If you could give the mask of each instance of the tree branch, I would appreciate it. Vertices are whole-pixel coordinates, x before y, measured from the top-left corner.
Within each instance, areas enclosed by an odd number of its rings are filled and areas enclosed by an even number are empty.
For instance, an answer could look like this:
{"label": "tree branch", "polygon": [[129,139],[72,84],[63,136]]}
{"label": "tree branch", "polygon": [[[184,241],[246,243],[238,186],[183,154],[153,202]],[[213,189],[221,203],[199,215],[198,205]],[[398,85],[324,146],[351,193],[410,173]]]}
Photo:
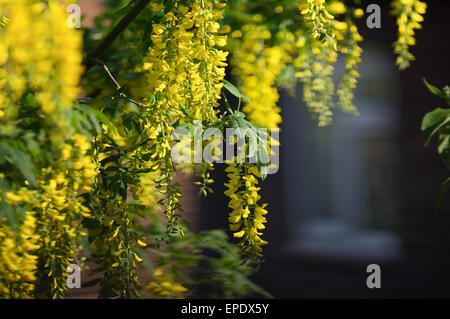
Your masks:
{"label": "tree branch", "polygon": [[136,4],[119,22],[101,42],[92,52],[88,53],[83,61],[83,65],[85,66],[85,73],[92,67],[96,64],[96,59],[100,58],[108,47],[113,43],[116,39],[128,26],[139,14],[146,6],[151,0],[139,0]]}
{"label": "tree branch", "polygon": [[[100,58],[96,58],[93,62],[93,63],[98,65],[104,70],[107,75],[115,85],[117,91],[119,91],[123,88],[121,86],[112,74],[109,69],[106,65]],[[122,92],[121,93],[120,91],[119,96],[127,100],[132,103],[141,108],[147,108],[147,105],[146,105],[135,100],[131,98]]]}

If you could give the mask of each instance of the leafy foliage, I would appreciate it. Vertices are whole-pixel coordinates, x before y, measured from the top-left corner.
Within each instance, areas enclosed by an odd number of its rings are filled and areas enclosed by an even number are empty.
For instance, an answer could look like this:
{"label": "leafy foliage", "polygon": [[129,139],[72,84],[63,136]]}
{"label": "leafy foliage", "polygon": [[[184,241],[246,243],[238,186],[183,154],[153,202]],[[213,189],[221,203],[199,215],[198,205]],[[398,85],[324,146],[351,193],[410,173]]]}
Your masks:
{"label": "leafy foliage", "polygon": [[[438,152],[442,160],[450,171],[450,110],[448,106],[450,106],[450,89],[447,85],[441,90],[430,84],[424,79],[425,84],[431,93],[446,101],[447,108],[437,108],[424,116],[422,123],[422,130],[425,142],[425,146],[428,146],[433,136],[438,135]],[[436,211],[438,208],[440,203],[444,197],[450,185],[450,178],[443,183],[438,197],[436,203]]]}

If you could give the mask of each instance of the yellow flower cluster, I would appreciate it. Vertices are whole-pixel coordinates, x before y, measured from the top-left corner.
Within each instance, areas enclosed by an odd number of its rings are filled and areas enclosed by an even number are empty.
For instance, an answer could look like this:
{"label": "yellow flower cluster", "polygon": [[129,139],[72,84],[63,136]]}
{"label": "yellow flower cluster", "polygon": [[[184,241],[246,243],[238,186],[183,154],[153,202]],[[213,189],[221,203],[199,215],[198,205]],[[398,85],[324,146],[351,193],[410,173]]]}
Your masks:
{"label": "yellow flower cluster", "polygon": [[159,267],[154,270],[153,274],[154,280],[144,287],[144,291],[145,290],[149,292],[149,297],[153,298],[162,299],[183,299],[188,291],[187,288],[177,283],[172,282],[164,273],[162,268]]}
{"label": "yellow flower cluster", "polygon": [[[154,23],[151,37],[152,43],[145,61],[144,68],[147,72],[149,86],[148,90],[152,98],[149,102],[150,106],[149,110],[145,116],[149,125],[157,129],[157,136],[149,141],[145,146],[151,153],[151,169],[159,175],[155,179],[156,187],[164,197],[165,214],[169,222],[168,227],[168,234],[176,231],[176,210],[181,208],[179,201],[181,194],[178,186],[173,180],[175,173],[175,168],[171,158],[171,134],[173,130],[171,124],[178,120],[182,123],[191,122],[196,119],[211,123],[217,122],[216,109],[223,85],[222,80],[225,74],[226,60],[228,53],[217,48],[225,46],[228,38],[221,34],[219,20],[223,17],[222,14],[225,4],[215,0],[195,0],[187,7],[180,1],[175,1],[171,10],[165,13],[160,23]],[[155,12],[163,11],[163,5],[155,3],[151,6]]]}
{"label": "yellow flower cluster", "polygon": [[185,109],[192,118],[213,122],[216,121],[216,109],[223,84],[221,82],[225,74],[226,60],[228,53],[215,48],[225,46],[227,41],[226,36],[219,34],[220,26],[218,22],[222,17],[222,10],[226,4],[213,0],[196,0],[188,7],[184,6],[181,1],[175,1],[174,7],[170,12],[166,12],[160,24],[154,24],[151,37],[153,45],[149,50],[146,62],[144,66],[148,73],[150,95],[156,96],[155,107],[159,109],[163,109],[176,115],[181,115],[180,107]]}
{"label": "yellow flower cluster", "polygon": [[339,96],[338,106],[345,112],[349,113],[358,114],[358,112],[353,102],[354,95],[353,90],[355,89],[359,75],[357,69],[357,65],[361,60],[362,48],[358,45],[363,39],[361,35],[360,35],[356,26],[350,19],[346,23],[342,22],[345,26],[343,33],[343,43],[339,51],[346,55],[345,66],[345,72],[342,77],[341,82],[337,91],[337,95]]}
{"label": "yellow flower cluster", "polygon": [[398,33],[398,38],[394,45],[394,51],[398,55],[396,63],[401,70],[405,69],[410,66],[410,62],[415,59],[414,55],[409,51],[409,47],[416,45],[415,34],[415,29],[421,29],[421,22],[424,20],[422,16],[426,13],[427,3],[417,0],[395,0],[391,3],[392,7],[392,14],[397,17]]}
{"label": "yellow flower cluster", "polygon": [[34,293],[34,283],[37,279],[36,274],[38,259],[34,252],[40,247],[38,244],[38,237],[35,233],[36,225],[36,219],[32,212],[26,212],[25,217],[21,226],[19,235],[16,235],[4,221],[0,221],[0,298],[32,298]]}
{"label": "yellow flower cluster", "polygon": [[[33,237],[30,233],[32,228],[27,228],[30,240],[38,239],[39,249],[38,253],[40,260],[44,265],[44,274],[49,282],[48,297],[55,298],[63,297],[66,289],[67,266],[72,263],[79,250],[78,244],[80,237],[83,233],[79,221],[82,216],[89,217],[89,209],[83,205],[83,199],[77,195],[82,191],[89,191],[92,183],[93,177],[97,175],[95,166],[87,154],[90,147],[88,139],[82,135],[76,134],[72,136],[72,141],[62,145],[60,158],[47,167],[42,168],[37,181],[39,188],[31,190],[23,187],[14,192],[8,192],[4,194],[4,201],[15,209],[25,206],[37,217],[37,223],[33,231],[37,234]],[[27,219],[25,217],[24,226]]]}
{"label": "yellow flower cluster", "polygon": [[234,232],[233,237],[242,239],[239,244],[242,250],[242,253],[257,260],[262,256],[262,246],[268,243],[260,238],[261,232],[265,227],[267,210],[265,208],[268,204],[259,205],[260,196],[258,193],[261,187],[257,187],[259,172],[256,166],[251,164],[229,164],[226,170],[229,181],[225,185],[227,188],[225,195],[230,198],[229,207],[233,210],[229,215],[230,230]]}
{"label": "yellow flower cluster", "polygon": [[[115,121],[118,129],[113,131],[104,126],[104,131],[114,142],[115,148],[109,146],[110,140],[104,137],[100,138],[100,155],[98,159],[101,173],[94,184],[94,190],[90,198],[90,202],[94,219],[99,226],[94,229],[88,228],[90,238],[94,238],[94,256],[93,260],[98,266],[96,271],[103,271],[104,277],[101,281],[101,298],[109,298],[118,296],[126,298],[139,296],[137,290],[139,286],[137,274],[137,264],[144,261],[138,254],[139,248],[146,246],[144,237],[135,230],[140,227],[136,219],[136,214],[145,218],[148,211],[153,212],[159,207],[165,208],[170,227],[175,218],[175,210],[179,208],[178,202],[180,194],[171,183],[174,173],[170,155],[170,133],[172,129],[167,123],[154,121],[162,117],[154,114],[147,114],[144,109],[143,116],[138,119],[145,135],[144,142],[135,142],[141,136],[135,131],[128,135],[119,121]],[[126,171],[127,176],[133,175],[133,180],[121,190],[117,190],[120,173]],[[117,148],[122,150],[122,154],[118,157]],[[135,204],[139,204],[141,208],[137,209]],[[163,195],[167,196],[164,203]]]}
{"label": "yellow flower cluster", "polygon": [[154,209],[157,205],[158,201],[161,196],[156,188],[155,180],[157,175],[154,173],[145,173],[140,178],[140,183],[134,186],[132,191],[133,193],[133,197],[137,200],[143,205],[149,208]]}
{"label": "yellow flower cluster", "polygon": [[252,100],[246,102],[243,111],[247,114],[250,121],[270,129],[274,128],[278,128],[282,120],[280,113],[281,110],[277,104],[279,99],[279,95],[276,86],[276,81],[281,72],[290,58],[282,47],[278,46],[266,47],[265,41],[271,38],[271,33],[262,25],[247,24],[242,27],[242,38],[234,41],[232,64],[234,73],[239,82],[238,83],[239,89]]}
{"label": "yellow flower cluster", "polygon": [[[135,226],[133,216],[128,214],[127,201],[107,191],[102,193],[97,194],[100,200],[98,204],[103,206],[106,201],[106,207],[93,207],[98,214],[97,216],[103,227],[98,229],[94,232],[90,232],[89,235],[95,237],[95,256],[93,260],[98,266],[97,271],[102,270],[104,271],[103,283],[102,288],[108,287],[110,290],[101,291],[100,297],[105,298],[116,297],[116,291],[119,292],[120,296],[130,298],[132,293],[136,295],[135,290],[138,284],[138,280],[136,271],[137,263],[144,261],[134,251],[136,244],[132,237],[132,233],[130,229]],[[145,245],[140,240],[138,243]],[[105,236],[99,236],[102,232]]]}
{"label": "yellow flower cluster", "polygon": [[[103,271],[104,276],[101,280],[101,285],[100,298],[109,298],[116,297],[118,293],[122,297],[130,298],[137,285],[136,262],[142,262],[142,259],[134,252],[135,244],[133,238],[131,229],[135,226],[133,216],[129,211],[129,206],[127,200],[127,193],[124,198],[113,190],[114,186],[110,184],[111,175],[105,171],[109,168],[120,166],[120,159],[115,159],[104,163],[100,166],[101,174],[94,183],[95,188],[91,195],[90,202],[90,206],[92,210],[92,218],[98,226],[95,230],[88,226],[88,236],[93,239],[93,260],[97,266],[96,271]],[[105,157],[103,161],[108,160]]]}
{"label": "yellow flower cluster", "polygon": [[[95,166],[90,162],[90,158],[84,154],[79,157],[73,155],[74,163],[72,168],[67,168],[65,162],[56,162],[54,168],[43,168],[39,182],[40,190],[31,197],[29,204],[39,217],[37,231],[40,236],[41,249],[38,254],[44,266],[44,270],[49,282],[49,289],[48,298],[62,298],[67,290],[66,277],[68,276],[67,266],[71,264],[81,248],[79,244],[81,236],[85,235],[81,228],[80,221],[81,217],[90,217],[90,211],[84,204],[83,198],[78,196],[80,192],[88,190],[96,173]],[[87,165],[77,169],[77,165]]]}
{"label": "yellow flower cluster", "polygon": [[0,118],[13,119],[18,115],[17,108],[13,107],[27,90],[31,89],[40,105],[43,112],[47,117],[53,117],[56,125],[63,126],[67,123],[63,119],[62,112],[70,108],[74,99],[78,93],[77,87],[82,70],[81,63],[81,37],[79,33],[67,27],[65,10],[59,1],[51,0],[46,4],[38,0],[20,0],[1,5],[3,9],[7,13],[9,21],[0,35],[0,92]]}
{"label": "yellow flower cluster", "polygon": [[3,27],[7,24],[9,19],[4,15],[5,8],[2,7],[6,2],[3,0],[1,1],[0,2],[0,27],[4,28]]}
{"label": "yellow flower cluster", "polygon": [[167,234],[170,235],[178,232],[177,225],[177,210],[181,210],[181,203],[180,205],[181,194],[178,183],[173,182],[176,173],[176,169],[171,156],[171,145],[172,139],[171,135],[174,128],[168,125],[165,121],[161,120],[162,116],[152,116],[148,123],[157,129],[156,135],[147,142],[144,149],[150,152],[151,156],[151,159],[148,165],[154,173],[153,178],[154,188],[159,191],[161,198],[158,203],[163,205],[165,210],[164,213],[168,221]]}
{"label": "yellow flower cluster", "polygon": [[318,122],[318,126],[326,126],[332,121],[332,113],[331,109],[333,105],[334,85],[332,77],[334,69],[333,65],[336,61],[338,55],[336,51],[328,46],[322,44],[316,40],[312,39],[309,34],[299,31],[297,35],[296,49],[298,54],[294,61],[294,65],[298,71],[294,74],[303,84],[303,98],[313,116]]}
{"label": "yellow flower cluster", "polygon": [[327,10],[325,6],[325,0],[296,0],[299,2],[299,6],[300,12],[303,16],[307,24],[311,26],[311,34],[313,39],[318,39],[322,41],[326,40],[335,50],[337,49],[336,44],[334,31],[332,21],[334,20],[334,16],[330,14]]}
{"label": "yellow flower cluster", "polygon": [[[327,11],[333,15],[341,15],[346,13],[347,12],[347,8],[345,4],[343,2],[335,0],[331,0],[326,3],[327,7]],[[337,20],[332,20],[333,22]]]}
{"label": "yellow flower cluster", "polygon": [[[75,134],[70,125],[69,112],[78,93],[78,83],[82,71],[81,62],[81,34],[67,26],[65,7],[60,1],[20,0],[16,1],[0,1],[1,12],[8,17],[8,22],[0,32],[0,125],[2,133],[9,131],[13,128],[25,135],[35,136],[34,146],[28,150],[36,170],[36,185],[32,187],[12,170],[5,173],[4,177],[11,189],[1,194],[3,202],[16,214],[24,210],[28,212],[22,221],[21,242],[17,241],[17,249],[38,249],[29,260],[38,258],[43,267],[38,273],[32,261],[29,267],[23,266],[20,258],[12,259],[17,269],[15,276],[40,279],[42,291],[36,292],[37,296],[46,296],[52,298],[62,298],[66,289],[67,266],[72,263],[79,249],[79,239],[82,234],[80,222],[81,216],[89,216],[89,211],[83,204],[83,198],[79,193],[90,191],[93,178],[98,174],[89,154],[91,146],[88,138],[80,134]],[[38,123],[38,130],[23,123],[23,119],[17,120],[21,107],[31,107],[27,110]],[[6,265],[0,264],[0,281],[2,281]],[[24,103],[25,97],[31,98],[31,102]],[[11,293],[15,294],[14,287],[9,287]],[[31,281],[29,291],[33,290]]]}

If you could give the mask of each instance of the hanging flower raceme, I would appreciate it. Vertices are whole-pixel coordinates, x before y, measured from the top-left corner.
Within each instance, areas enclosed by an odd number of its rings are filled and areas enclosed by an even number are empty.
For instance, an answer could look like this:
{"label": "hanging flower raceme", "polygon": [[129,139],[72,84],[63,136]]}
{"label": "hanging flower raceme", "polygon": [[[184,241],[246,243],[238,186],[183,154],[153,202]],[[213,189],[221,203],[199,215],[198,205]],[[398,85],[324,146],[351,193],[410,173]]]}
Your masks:
{"label": "hanging flower raceme", "polygon": [[188,289],[180,284],[174,282],[170,280],[169,276],[165,275],[162,268],[160,266],[154,270],[153,275],[153,280],[149,284],[144,287],[144,290],[149,292],[149,297],[160,299],[183,299],[188,290]]}
{"label": "hanging flower raceme", "polygon": [[279,99],[279,95],[276,86],[276,81],[281,72],[284,68],[289,58],[284,49],[279,46],[266,46],[265,41],[271,38],[271,33],[262,25],[247,24],[242,27],[242,39],[234,39],[232,64],[234,73],[238,81],[238,88],[251,99],[244,104],[243,111],[247,114],[250,121],[270,129],[274,128],[278,128],[281,121],[280,109],[277,104]]}
{"label": "hanging flower raceme", "polygon": [[90,217],[90,210],[84,206],[84,200],[80,193],[89,192],[94,178],[97,174],[97,170],[88,153],[90,149],[89,140],[84,135],[74,134],[71,139],[61,146],[61,157],[49,167],[42,169],[39,180],[40,192],[31,200],[30,204],[39,217],[37,230],[43,241],[42,246],[38,253],[43,266],[42,276],[46,278],[49,291],[48,296],[52,298],[62,298],[67,290],[67,267],[74,262],[76,257],[81,249],[80,240],[85,234],[80,223],[81,217]]}
{"label": "hanging flower raceme", "polygon": [[299,31],[296,46],[298,55],[294,62],[297,71],[295,75],[303,85],[303,99],[308,107],[313,116],[318,122],[318,126],[326,126],[332,121],[332,113],[331,109],[334,105],[333,101],[334,87],[332,76],[334,69],[333,65],[336,61],[338,55],[336,51],[327,45],[320,44],[317,40],[312,39],[309,34]]}
{"label": "hanging flower raceme", "polygon": [[[158,188],[165,197],[162,201],[165,207],[165,214],[169,222],[168,232],[175,228],[176,216],[175,212],[181,208],[179,202],[180,194],[179,187],[173,180],[175,173],[175,168],[171,158],[171,135],[173,128],[171,124],[178,120],[182,123],[191,122],[196,119],[212,124],[218,121],[216,114],[222,86],[222,80],[225,74],[226,60],[228,53],[218,49],[226,44],[226,36],[219,34],[220,26],[218,22],[222,17],[222,10],[225,4],[218,1],[196,0],[187,7],[180,1],[175,1],[170,11],[165,11],[162,20],[158,23],[153,24],[152,38],[152,45],[149,50],[144,68],[147,72],[151,107],[145,115],[148,122],[154,127],[158,127],[159,134],[153,142],[149,142],[148,146],[152,151],[151,157],[154,171],[158,173],[159,177],[155,179]],[[163,10],[163,5],[153,4],[153,10],[157,12]]]}
{"label": "hanging flower raceme", "polygon": [[317,39],[321,41],[326,41],[336,50],[337,50],[333,26],[332,22],[334,18],[327,10],[325,6],[325,0],[298,0],[300,12],[311,29],[310,31],[313,39]]}
{"label": "hanging flower raceme", "polygon": [[[89,236],[95,238],[92,262],[93,260],[97,266],[96,271],[102,271],[104,276],[100,280],[101,289],[100,294],[100,298],[112,298],[118,296],[124,298],[139,297],[137,290],[138,285],[137,268],[137,264],[143,261],[136,250],[137,245],[146,245],[139,238],[133,228],[137,226],[134,216],[134,213],[128,204],[127,199],[119,196],[112,191],[98,189],[94,193],[95,197],[91,201],[91,207],[93,211],[93,216],[92,223],[98,227],[89,227]],[[98,236],[101,234],[106,234],[103,236]]]}
{"label": "hanging flower raceme", "polygon": [[[28,294],[56,298],[63,297],[67,287],[67,266],[73,262],[79,249],[79,239],[83,235],[79,222],[81,217],[90,215],[79,193],[89,191],[96,169],[89,156],[90,142],[84,135],[76,134],[70,123],[73,103],[78,94],[78,82],[82,71],[81,62],[81,34],[74,29],[67,28],[65,7],[58,1],[19,0],[0,2],[1,11],[8,21],[0,31],[0,144],[7,154],[8,162],[2,164],[2,170],[6,172],[2,178],[2,208],[19,215],[26,211],[25,217],[20,223],[24,225],[22,242],[18,241],[18,247],[33,247],[33,259],[39,258],[39,272],[33,267],[35,263],[30,261],[30,267],[20,267],[16,276],[22,276],[22,272],[31,279],[31,271],[39,280],[40,291],[34,292],[32,282],[28,287]],[[16,294],[13,285],[8,288],[12,295]]]}
{"label": "hanging flower raceme", "polygon": [[396,63],[401,70],[406,69],[415,58],[413,54],[408,49],[416,44],[415,35],[415,30],[423,28],[420,23],[424,21],[423,16],[426,12],[427,3],[416,0],[395,0],[391,2],[392,8],[392,14],[397,17],[398,33],[398,38],[394,45],[394,51],[398,55]]}
{"label": "hanging flower raceme", "polygon": [[100,281],[100,297],[105,298],[119,297],[123,298],[139,297],[138,289],[139,285],[137,273],[138,264],[143,262],[141,248],[146,247],[145,236],[138,230],[141,226],[137,220],[137,216],[146,217],[145,211],[149,210],[153,211],[161,197],[154,180],[160,176],[154,167],[156,155],[152,160],[150,150],[155,148],[158,143],[157,139],[160,134],[159,130],[140,119],[134,125],[144,125],[140,128],[144,142],[137,143],[136,139],[141,139],[140,134],[127,134],[123,127],[114,131],[104,127],[104,136],[96,146],[97,159],[100,170],[89,198],[89,207],[92,212],[92,217],[86,222],[89,237],[93,239],[93,249],[92,260],[97,266],[95,271],[104,273]]}
{"label": "hanging flower raceme", "polygon": [[[149,85],[149,93],[155,97],[154,106],[162,109],[174,116],[182,116],[182,108],[193,118],[211,122],[216,122],[216,109],[223,84],[221,82],[225,74],[226,60],[228,53],[216,48],[226,45],[226,35],[219,35],[220,27],[219,21],[222,17],[222,8],[226,5],[218,1],[196,0],[188,7],[183,6],[181,1],[176,1],[172,10],[165,13],[163,20],[158,24],[153,25],[152,39],[153,45],[149,49],[145,67],[148,73]],[[170,73],[169,70],[176,70]]]}
{"label": "hanging flower raceme", "polygon": [[[36,274],[38,259],[35,254],[36,250],[40,248],[38,244],[38,237],[35,232],[36,226],[36,219],[33,212],[26,212],[21,226],[17,235],[3,220],[0,225],[0,298],[4,299],[7,298],[32,298],[34,293],[34,283],[37,279]],[[19,196],[10,193],[10,197]]]}
{"label": "hanging flower raceme", "polygon": [[226,169],[228,181],[225,185],[227,188],[225,195],[230,198],[229,206],[232,210],[229,215],[230,230],[234,233],[233,236],[241,240],[239,244],[241,248],[242,253],[257,262],[262,255],[262,246],[268,243],[260,238],[262,234],[261,230],[265,228],[267,210],[265,210],[266,204],[259,205],[260,196],[258,192],[261,188],[256,186],[258,183],[259,172],[257,166],[253,164],[234,163],[229,165]]}
{"label": "hanging flower raceme", "polygon": [[346,22],[340,23],[342,27],[343,37],[343,42],[340,48],[340,52],[344,53],[346,58],[345,63],[345,71],[338,89],[337,92],[339,98],[338,105],[340,109],[347,113],[358,114],[357,109],[353,103],[354,94],[353,92],[356,86],[359,75],[357,69],[357,65],[361,60],[362,49],[358,44],[363,40],[355,24],[350,19]]}
{"label": "hanging flower raceme", "polygon": [[[2,44],[8,50],[9,54],[0,59],[0,65],[7,62],[8,74],[0,74],[4,79],[2,92],[9,92],[6,103],[0,103],[3,107],[11,103],[16,103],[30,87],[34,93],[41,109],[46,116],[63,128],[67,128],[67,124],[62,115],[63,111],[71,108],[73,100],[78,94],[78,82],[82,71],[81,62],[81,37],[79,33],[67,27],[64,7],[57,1],[49,1],[46,6],[42,1],[32,0],[20,0],[4,7],[9,17],[9,22],[2,36]],[[17,116],[17,111],[8,109],[6,116],[11,119]]]}

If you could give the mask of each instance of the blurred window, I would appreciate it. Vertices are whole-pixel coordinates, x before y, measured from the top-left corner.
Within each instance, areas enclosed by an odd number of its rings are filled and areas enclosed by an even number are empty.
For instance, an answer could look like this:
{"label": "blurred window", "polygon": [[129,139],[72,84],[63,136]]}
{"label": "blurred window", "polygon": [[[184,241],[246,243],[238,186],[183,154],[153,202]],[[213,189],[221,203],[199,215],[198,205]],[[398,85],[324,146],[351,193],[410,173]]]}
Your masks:
{"label": "blurred window", "polygon": [[[282,133],[282,153],[281,161],[285,191],[285,205],[287,213],[288,237],[286,248],[290,253],[346,258],[386,260],[398,258],[401,251],[399,239],[391,229],[395,227],[397,173],[394,168],[398,157],[396,151],[396,137],[398,122],[399,80],[390,52],[381,51],[376,47],[366,47],[360,67],[361,76],[355,96],[355,103],[361,115],[356,117],[352,115],[344,114],[336,110],[333,125],[320,129],[312,119],[300,96],[295,99],[283,97],[282,102],[284,123]],[[337,75],[344,68],[341,60],[337,67]]]}

